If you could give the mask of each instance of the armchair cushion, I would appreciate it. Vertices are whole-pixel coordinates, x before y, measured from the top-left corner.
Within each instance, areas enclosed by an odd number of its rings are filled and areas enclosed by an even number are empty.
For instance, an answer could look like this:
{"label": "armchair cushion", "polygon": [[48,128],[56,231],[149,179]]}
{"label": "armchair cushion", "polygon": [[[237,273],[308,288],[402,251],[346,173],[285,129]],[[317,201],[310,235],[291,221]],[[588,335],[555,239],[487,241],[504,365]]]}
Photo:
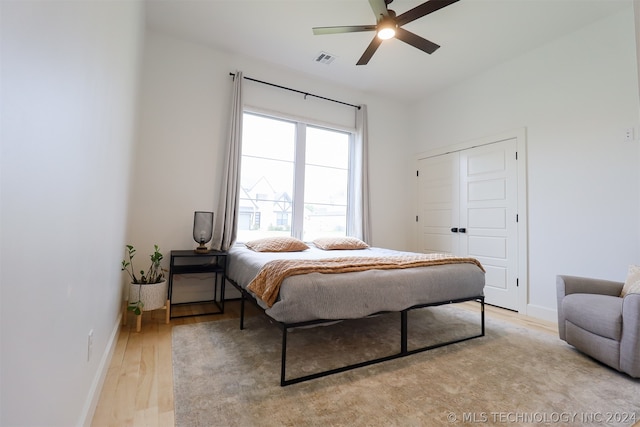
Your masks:
{"label": "armchair cushion", "polygon": [[612,296],[592,294],[584,294],[580,293],[567,295],[562,301],[564,314],[566,320],[583,329],[591,332],[599,336],[619,341],[621,337],[622,327],[622,298]]}
{"label": "armchair cushion", "polygon": [[622,282],[611,281],[599,279],[565,275],[558,275],[556,278],[557,300],[557,307],[559,335],[562,340],[566,340],[565,333],[565,316],[563,308],[563,301],[566,296],[573,294],[594,294],[614,296],[619,296],[623,286]]}

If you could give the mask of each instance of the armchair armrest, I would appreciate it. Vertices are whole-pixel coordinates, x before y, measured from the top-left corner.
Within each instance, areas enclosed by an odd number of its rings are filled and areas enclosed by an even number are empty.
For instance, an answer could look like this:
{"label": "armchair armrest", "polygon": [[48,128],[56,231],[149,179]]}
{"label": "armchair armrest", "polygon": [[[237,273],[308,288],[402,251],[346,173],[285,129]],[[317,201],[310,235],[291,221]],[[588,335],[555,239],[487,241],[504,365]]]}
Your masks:
{"label": "armchair armrest", "polygon": [[623,326],[622,335],[620,343],[620,370],[635,378],[640,378],[640,294],[627,294],[623,300],[622,314],[623,316]]}
{"label": "armchair armrest", "polygon": [[563,290],[562,295],[563,296],[575,293],[600,294],[614,296],[619,296],[625,283],[621,282],[592,278],[580,277],[575,276],[559,275],[557,278],[557,287],[558,291]]}
{"label": "armchair armrest", "polygon": [[566,295],[577,293],[598,294],[613,296],[619,296],[625,283],[600,279],[563,275],[558,275],[556,278],[557,304],[558,325],[559,335],[562,340],[565,340],[565,316],[562,309],[562,301]]}

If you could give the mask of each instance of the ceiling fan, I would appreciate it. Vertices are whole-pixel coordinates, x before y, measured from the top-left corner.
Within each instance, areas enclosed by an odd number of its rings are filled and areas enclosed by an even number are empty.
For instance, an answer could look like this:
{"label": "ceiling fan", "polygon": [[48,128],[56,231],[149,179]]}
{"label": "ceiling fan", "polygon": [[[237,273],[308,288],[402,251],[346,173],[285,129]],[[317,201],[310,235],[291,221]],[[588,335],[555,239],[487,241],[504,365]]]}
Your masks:
{"label": "ceiling fan", "polygon": [[435,52],[440,46],[400,27],[406,24],[447,6],[460,0],[430,0],[398,16],[387,6],[394,0],[368,0],[377,20],[376,25],[337,26],[329,27],[313,27],[313,34],[318,35],[370,31],[376,31],[376,35],[364,52],[356,65],[366,65],[384,40],[394,37],[429,54]]}

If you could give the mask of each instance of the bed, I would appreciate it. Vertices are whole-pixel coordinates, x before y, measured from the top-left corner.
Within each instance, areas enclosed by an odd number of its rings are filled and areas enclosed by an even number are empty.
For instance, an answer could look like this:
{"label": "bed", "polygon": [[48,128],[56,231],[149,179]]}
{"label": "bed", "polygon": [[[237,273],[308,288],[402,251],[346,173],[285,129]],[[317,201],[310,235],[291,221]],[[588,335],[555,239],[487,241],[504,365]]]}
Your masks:
{"label": "bed", "polygon": [[[287,385],[387,360],[478,337],[484,336],[484,270],[478,261],[472,258],[459,258],[444,254],[419,254],[365,246],[358,249],[323,250],[312,244],[302,246],[300,250],[281,252],[263,252],[250,249],[243,244],[236,244],[228,251],[227,279],[242,294],[240,328],[244,329],[244,310],[245,300],[255,303],[282,329],[281,386]],[[385,312],[400,312],[401,345],[397,354],[336,369],[291,379],[286,379],[287,332],[293,328],[324,324],[341,320],[363,318]],[[407,350],[407,312],[412,309],[467,301],[478,301],[480,305],[480,333],[469,337],[413,350]],[[300,273],[279,277],[280,282],[270,302],[256,286],[259,276],[263,276],[263,285],[270,287],[272,276],[263,274],[267,268],[276,264],[296,265],[300,262],[323,265],[339,264],[344,268],[346,263],[353,268],[331,271]],[[384,261],[410,261],[400,266],[385,266]],[[372,260],[377,261],[372,265],[367,263]]]}

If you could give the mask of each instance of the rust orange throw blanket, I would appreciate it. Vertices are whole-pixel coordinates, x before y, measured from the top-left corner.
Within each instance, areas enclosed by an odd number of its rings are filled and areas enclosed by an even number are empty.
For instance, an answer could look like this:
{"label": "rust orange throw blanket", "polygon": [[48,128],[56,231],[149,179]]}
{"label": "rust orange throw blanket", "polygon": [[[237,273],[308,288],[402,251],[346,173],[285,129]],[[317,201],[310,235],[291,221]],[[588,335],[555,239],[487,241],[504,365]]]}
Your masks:
{"label": "rust orange throw blanket", "polygon": [[434,254],[421,254],[385,257],[345,257],[316,260],[274,260],[265,264],[258,274],[246,288],[254,293],[270,307],[274,304],[277,298],[282,281],[289,276],[318,272],[330,274],[361,271],[375,269],[397,269],[459,263],[471,263],[475,264],[484,271],[480,262],[473,258],[456,257],[446,254],[438,253]]}

